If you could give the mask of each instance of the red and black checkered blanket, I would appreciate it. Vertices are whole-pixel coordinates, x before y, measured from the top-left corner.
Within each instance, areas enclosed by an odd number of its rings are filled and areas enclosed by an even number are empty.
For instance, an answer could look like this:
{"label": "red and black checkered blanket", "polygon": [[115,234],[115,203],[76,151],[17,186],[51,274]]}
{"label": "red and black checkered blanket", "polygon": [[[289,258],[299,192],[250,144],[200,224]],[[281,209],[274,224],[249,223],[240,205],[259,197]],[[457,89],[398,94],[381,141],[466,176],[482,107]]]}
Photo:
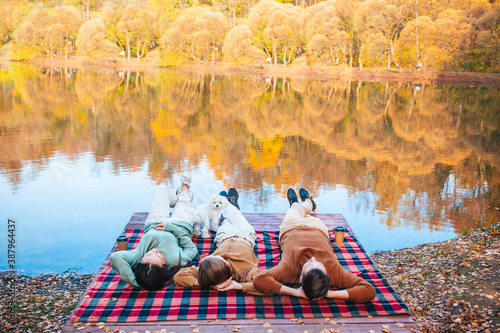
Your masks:
{"label": "red and black checkered blanket", "polygon": [[[338,247],[331,238],[332,248],[343,267],[371,283],[376,289],[376,298],[368,303],[356,303],[332,299],[323,299],[316,302],[284,295],[256,296],[237,291],[219,292],[215,290],[188,289],[177,287],[173,284],[156,292],[134,287],[120,280],[120,276],[108,263],[85,295],[72,316],[71,322],[128,322],[186,320],[264,318],[288,318],[341,317],[401,314],[408,314],[407,308],[369,258],[358,240],[346,232],[344,246]],[[257,241],[254,249],[260,262],[260,269],[264,270],[276,266],[280,259],[280,249],[278,243],[278,232],[257,231]],[[198,265],[199,260],[215,250],[213,239],[193,238],[200,255],[193,261],[192,265]],[[143,233],[142,229],[128,229],[126,233],[129,238],[129,250],[136,247]]]}

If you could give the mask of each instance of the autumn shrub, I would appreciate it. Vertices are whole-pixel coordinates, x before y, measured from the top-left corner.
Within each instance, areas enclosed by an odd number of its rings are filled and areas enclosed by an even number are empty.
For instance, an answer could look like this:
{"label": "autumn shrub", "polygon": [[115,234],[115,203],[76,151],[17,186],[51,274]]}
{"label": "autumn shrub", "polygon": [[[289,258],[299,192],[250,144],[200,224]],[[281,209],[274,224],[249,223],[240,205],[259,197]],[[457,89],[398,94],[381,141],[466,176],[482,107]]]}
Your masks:
{"label": "autumn shrub", "polygon": [[253,45],[253,33],[247,25],[239,25],[230,30],[225,37],[222,49],[223,55],[223,60],[227,62],[244,63],[260,63],[266,60],[267,56],[264,52]]}
{"label": "autumn shrub", "polygon": [[90,56],[94,55],[105,48],[106,27],[100,18],[95,18],[97,19],[92,19],[83,24],[79,30],[76,41],[77,54],[83,56]]}
{"label": "autumn shrub", "polygon": [[175,50],[169,49],[161,49],[159,52],[158,66],[169,67],[173,67],[181,65],[187,61],[185,55],[181,52]]}

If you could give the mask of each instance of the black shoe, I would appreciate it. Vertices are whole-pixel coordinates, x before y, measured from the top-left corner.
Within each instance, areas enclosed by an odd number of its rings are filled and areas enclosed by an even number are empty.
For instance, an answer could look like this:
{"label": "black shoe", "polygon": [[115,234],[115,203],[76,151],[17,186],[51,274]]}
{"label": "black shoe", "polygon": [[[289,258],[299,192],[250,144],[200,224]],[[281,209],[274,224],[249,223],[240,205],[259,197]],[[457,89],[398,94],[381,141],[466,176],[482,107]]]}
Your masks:
{"label": "black shoe", "polygon": [[295,191],[291,188],[290,187],[287,191],[287,198],[289,202],[290,206],[292,206],[292,204],[298,202],[297,196]]}
{"label": "black shoe", "polygon": [[302,188],[299,190],[299,194],[300,196],[302,201],[304,201],[309,198],[311,200],[313,207],[312,211],[315,212],[317,211],[318,207],[316,203],[314,202],[312,197],[306,189]]}
{"label": "black shoe", "polygon": [[238,202],[239,195],[236,189],[234,188],[230,188],[228,191],[227,198],[229,202],[239,209],[240,209]]}
{"label": "black shoe", "polygon": [[221,196],[223,196],[227,198],[228,196],[227,192],[226,191],[222,191],[218,194]]}

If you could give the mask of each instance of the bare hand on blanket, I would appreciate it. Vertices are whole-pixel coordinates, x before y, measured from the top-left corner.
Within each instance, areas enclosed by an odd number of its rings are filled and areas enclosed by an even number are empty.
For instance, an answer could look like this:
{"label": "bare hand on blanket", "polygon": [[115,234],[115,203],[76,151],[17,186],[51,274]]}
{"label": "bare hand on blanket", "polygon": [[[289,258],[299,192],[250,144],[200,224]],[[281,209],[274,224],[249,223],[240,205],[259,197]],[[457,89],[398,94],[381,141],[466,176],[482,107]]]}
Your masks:
{"label": "bare hand on blanket", "polygon": [[308,299],[305,294],[302,288],[302,286],[298,288],[294,288],[286,286],[287,285],[282,285],[279,294],[286,295],[294,296],[302,298]]}
{"label": "bare hand on blanket", "polygon": [[242,290],[242,284],[235,281],[230,277],[229,279],[222,283],[213,287],[215,289],[219,291],[238,290]]}
{"label": "bare hand on blanket", "polygon": [[165,230],[166,223],[161,223],[157,225],[154,227],[154,229],[159,230]]}

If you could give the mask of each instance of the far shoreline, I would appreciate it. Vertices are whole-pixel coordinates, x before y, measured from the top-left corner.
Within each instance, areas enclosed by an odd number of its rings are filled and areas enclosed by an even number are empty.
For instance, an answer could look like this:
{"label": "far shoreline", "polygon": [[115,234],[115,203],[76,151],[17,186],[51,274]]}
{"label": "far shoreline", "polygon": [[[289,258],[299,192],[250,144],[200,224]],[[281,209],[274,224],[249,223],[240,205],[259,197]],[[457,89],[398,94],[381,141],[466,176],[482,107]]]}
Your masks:
{"label": "far shoreline", "polygon": [[108,69],[130,71],[142,71],[151,72],[157,69],[166,69],[188,73],[208,75],[239,75],[320,80],[334,80],[407,83],[420,84],[441,84],[463,86],[477,86],[500,87],[500,74],[490,73],[455,72],[437,72],[400,70],[395,69],[351,68],[337,66],[277,65],[276,67],[268,64],[245,64],[218,62],[190,63],[175,67],[162,67],[157,65],[155,59],[138,59],[134,58],[129,61],[121,58],[95,58],[76,56],[71,55],[66,59],[57,57],[51,58],[38,58],[31,61],[10,61],[2,58],[2,68],[12,63],[29,63],[41,66],[49,66],[82,69]]}

